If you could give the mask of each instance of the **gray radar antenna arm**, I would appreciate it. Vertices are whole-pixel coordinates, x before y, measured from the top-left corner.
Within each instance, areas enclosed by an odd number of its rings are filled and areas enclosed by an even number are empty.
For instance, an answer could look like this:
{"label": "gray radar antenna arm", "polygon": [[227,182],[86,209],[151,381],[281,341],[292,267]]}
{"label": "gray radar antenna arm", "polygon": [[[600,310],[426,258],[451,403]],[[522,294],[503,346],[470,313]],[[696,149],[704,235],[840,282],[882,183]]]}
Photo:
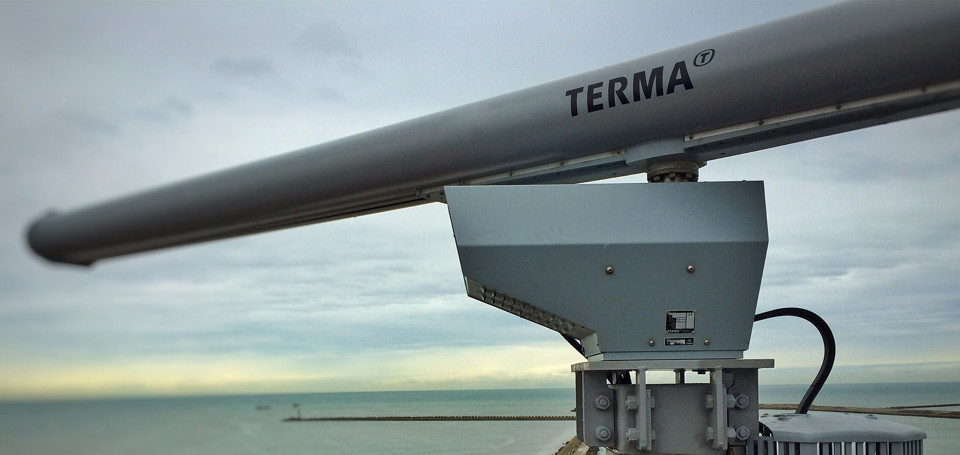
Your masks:
{"label": "gray radar antenna arm", "polygon": [[960,2],[856,2],[836,5],[375,130],[85,208],[51,214],[34,222],[27,233],[31,249],[52,262],[87,264],[106,258],[338,219],[442,200],[444,185],[573,183],[643,172],[667,162],[696,163],[950,109],[960,106]]}

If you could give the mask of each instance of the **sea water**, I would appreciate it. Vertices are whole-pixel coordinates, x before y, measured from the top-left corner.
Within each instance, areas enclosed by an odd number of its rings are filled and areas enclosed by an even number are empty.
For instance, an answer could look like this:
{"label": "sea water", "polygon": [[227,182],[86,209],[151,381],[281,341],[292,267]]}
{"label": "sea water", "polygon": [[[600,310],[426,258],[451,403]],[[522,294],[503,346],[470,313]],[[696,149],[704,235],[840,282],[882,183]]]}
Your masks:
{"label": "sea water", "polygon": [[561,389],[348,393],[140,399],[18,403],[0,403],[0,454],[44,455],[49,454],[105,455],[158,454],[232,455],[239,454],[301,455],[310,454],[552,454],[576,433],[572,421],[388,422],[283,422],[300,411],[304,417],[337,416],[463,415],[570,415],[574,400],[573,390]]}
{"label": "sea water", "polygon": [[[573,421],[335,422],[283,422],[299,411],[304,417],[361,416],[498,415],[570,415],[574,402],[573,389],[530,389],[522,390],[336,393],[65,401],[0,402],[0,455],[91,454],[194,454],[211,455],[256,454],[282,455],[325,454],[553,454],[576,432]],[[918,384],[827,384],[815,404],[875,407],[884,406],[960,403],[960,383],[926,383]],[[881,417],[924,429],[929,436],[924,446],[927,455],[953,455],[960,446],[960,420],[888,416]],[[761,386],[761,403],[797,403],[807,386]]]}

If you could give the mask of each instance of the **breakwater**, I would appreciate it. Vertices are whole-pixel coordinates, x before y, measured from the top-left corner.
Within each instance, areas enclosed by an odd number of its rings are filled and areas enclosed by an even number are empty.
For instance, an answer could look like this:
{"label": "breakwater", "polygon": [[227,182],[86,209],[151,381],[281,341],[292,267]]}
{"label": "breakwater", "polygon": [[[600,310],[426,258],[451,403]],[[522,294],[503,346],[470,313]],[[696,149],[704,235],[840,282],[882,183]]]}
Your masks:
{"label": "breakwater", "polygon": [[332,417],[291,417],[283,420],[288,422],[347,421],[458,421],[558,421],[575,420],[575,416],[569,416],[364,416],[354,417],[350,416]]}
{"label": "breakwater", "polygon": [[[291,417],[283,420],[289,422],[369,421],[380,422],[400,422],[419,421],[428,422],[451,421],[575,421],[575,415],[534,416],[507,416],[491,415],[489,416],[346,416],[324,417]],[[942,404],[936,405],[903,406],[874,408],[837,406],[811,406],[810,410],[815,411],[905,416],[952,419],[960,419],[960,411],[944,410],[934,410],[928,408],[960,406],[960,404]],[[796,410],[797,404],[759,404],[760,409],[767,410]]]}

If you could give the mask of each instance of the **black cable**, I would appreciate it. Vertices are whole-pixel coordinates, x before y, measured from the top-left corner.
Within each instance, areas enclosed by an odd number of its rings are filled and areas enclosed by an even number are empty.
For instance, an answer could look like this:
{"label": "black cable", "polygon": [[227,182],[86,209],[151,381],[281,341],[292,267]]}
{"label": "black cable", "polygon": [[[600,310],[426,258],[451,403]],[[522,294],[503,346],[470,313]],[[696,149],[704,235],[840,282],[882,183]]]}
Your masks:
{"label": "black cable", "polygon": [[[614,372],[610,371],[607,380],[612,384],[631,384],[631,380],[628,372]],[[584,357],[586,357],[582,343],[577,339],[569,335],[561,333],[561,336]]]}
{"label": "black cable", "polygon": [[573,337],[569,335],[561,333],[562,337],[583,356],[586,357],[584,349],[580,341]]}
{"label": "black cable", "polygon": [[833,367],[836,353],[836,347],[834,335],[825,321],[816,314],[806,309],[791,307],[764,312],[756,315],[754,320],[759,321],[775,317],[786,316],[793,316],[802,318],[813,324],[819,332],[823,340],[824,346],[824,355],[820,370],[801,400],[796,411],[797,414],[806,414],[815,398],[822,388]]}

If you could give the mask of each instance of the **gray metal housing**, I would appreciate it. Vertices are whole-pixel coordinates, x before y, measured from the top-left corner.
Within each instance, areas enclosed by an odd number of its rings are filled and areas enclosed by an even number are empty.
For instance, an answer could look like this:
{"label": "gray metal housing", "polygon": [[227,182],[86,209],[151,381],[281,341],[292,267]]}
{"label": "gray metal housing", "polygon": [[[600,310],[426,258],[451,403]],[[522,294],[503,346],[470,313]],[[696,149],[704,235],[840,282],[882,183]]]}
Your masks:
{"label": "gray metal housing", "polygon": [[876,416],[826,413],[813,414],[785,414],[765,415],[759,419],[769,430],[772,435],[754,438],[748,446],[748,455],[817,455],[825,453],[838,454],[877,455],[922,455],[922,442],[926,437],[926,433],[914,427],[894,422],[880,420]]}
{"label": "gray metal housing", "polygon": [[449,209],[468,295],[554,330],[581,339],[589,360],[738,358],[748,349],[768,240],[762,182],[585,185],[486,186],[446,187]]}

